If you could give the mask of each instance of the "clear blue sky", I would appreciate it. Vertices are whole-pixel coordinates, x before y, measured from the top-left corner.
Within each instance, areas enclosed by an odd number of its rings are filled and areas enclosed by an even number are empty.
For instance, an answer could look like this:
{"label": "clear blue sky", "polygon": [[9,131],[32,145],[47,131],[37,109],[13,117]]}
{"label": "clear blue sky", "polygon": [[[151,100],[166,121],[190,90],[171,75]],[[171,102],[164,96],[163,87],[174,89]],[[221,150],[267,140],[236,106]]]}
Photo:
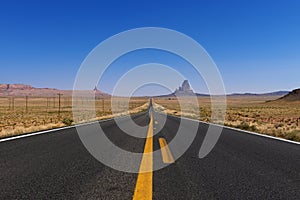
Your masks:
{"label": "clear blue sky", "polygon": [[[63,89],[71,89],[79,66],[88,53],[100,42],[113,35],[132,28],[153,26],[169,28],[182,32],[198,41],[208,52],[216,63],[222,74],[227,92],[263,92],[281,90],[290,90],[300,86],[300,1],[272,1],[256,0],[243,1],[239,0],[233,1],[218,0],[196,1],[94,1],[16,1],[2,1],[0,5],[0,64],[1,68],[0,77],[0,83],[21,83],[30,84],[36,87],[51,87]],[[146,51],[136,53],[136,57],[132,56],[123,59],[123,70],[111,70],[111,74],[104,78],[100,89],[110,93],[115,79],[133,65],[149,61],[164,62],[168,65],[168,57],[173,57],[165,53]],[[206,92],[200,87],[194,86],[198,92]],[[193,86],[192,72],[188,76]]]}

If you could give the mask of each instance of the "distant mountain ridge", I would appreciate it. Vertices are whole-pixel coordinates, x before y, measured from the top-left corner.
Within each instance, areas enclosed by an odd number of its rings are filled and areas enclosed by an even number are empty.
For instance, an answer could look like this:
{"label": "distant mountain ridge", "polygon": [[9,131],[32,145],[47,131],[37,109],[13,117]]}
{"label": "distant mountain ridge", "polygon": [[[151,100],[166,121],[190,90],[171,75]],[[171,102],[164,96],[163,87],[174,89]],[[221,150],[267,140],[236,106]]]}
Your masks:
{"label": "distant mountain ridge", "polygon": [[16,89],[22,90],[27,89],[32,89],[33,87],[29,85],[21,84],[0,84],[0,90],[7,90],[5,91]]}
{"label": "distant mountain ridge", "polygon": [[290,92],[277,100],[278,101],[300,101],[300,88],[298,89],[296,89]]}
{"label": "distant mountain ridge", "polygon": [[[72,90],[61,90],[53,88],[36,88],[30,85],[22,84],[0,84],[0,96],[36,96],[51,97],[55,96],[59,93],[65,96],[72,96]],[[278,91],[266,93],[239,93],[227,94],[227,96],[278,96],[280,100],[284,100],[291,101],[300,100],[300,89],[296,89],[291,92],[289,91]],[[185,80],[180,87],[170,94],[155,96],[158,97],[168,97],[185,96],[189,96],[193,95],[206,97],[211,96],[208,94],[194,93],[189,84],[188,80]],[[90,90],[90,92],[94,92],[96,96],[105,97],[111,95],[98,90],[96,86],[93,90]]]}
{"label": "distant mountain ridge", "polygon": [[[71,90],[61,90],[53,88],[37,88],[30,86],[32,85],[20,84],[0,84],[0,96],[13,96],[18,97],[27,96],[31,96],[40,97],[38,96],[47,97],[52,97],[58,95],[56,94],[61,94],[64,96],[72,96],[73,91]],[[95,93],[96,96],[110,96],[109,94],[105,93],[102,92],[95,87],[94,89],[89,91]]]}
{"label": "distant mountain ridge", "polygon": [[[159,97],[168,97],[185,96],[193,96],[193,95],[205,97],[210,96],[209,94],[194,93],[189,84],[188,80],[184,80],[184,81],[181,86],[172,93],[170,94],[156,96]],[[238,93],[228,94],[225,96],[282,96],[286,95],[291,91],[274,91],[276,92],[260,93]],[[217,94],[216,96],[218,96]]]}
{"label": "distant mountain ridge", "polygon": [[274,91],[276,92],[262,93],[236,93],[230,94],[227,96],[283,96],[289,93],[291,91]]}

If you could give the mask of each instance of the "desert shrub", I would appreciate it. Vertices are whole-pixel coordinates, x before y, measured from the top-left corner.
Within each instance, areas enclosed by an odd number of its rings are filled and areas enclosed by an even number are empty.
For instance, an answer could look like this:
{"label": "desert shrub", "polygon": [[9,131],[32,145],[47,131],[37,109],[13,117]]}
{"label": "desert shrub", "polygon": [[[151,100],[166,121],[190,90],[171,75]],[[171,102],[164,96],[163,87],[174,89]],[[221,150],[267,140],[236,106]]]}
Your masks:
{"label": "desert shrub", "polygon": [[276,129],[280,127],[283,127],[285,125],[282,123],[278,123],[280,124],[275,124],[274,126]]}
{"label": "desert shrub", "polygon": [[236,127],[230,123],[224,123],[224,126],[232,127]]}
{"label": "desert shrub", "polygon": [[62,120],[62,124],[63,123],[68,126],[72,125],[73,121],[74,120],[69,118],[65,118]]}
{"label": "desert shrub", "polygon": [[253,131],[257,131],[257,129],[255,125],[251,125],[251,126],[246,122],[241,122],[240,124],[235,127],[243,130]]}
{"label": "desert shrub", "polygon": [[284,138],[295,141],[300,141],[300,131],[298,130],[294,130],[294,131],[287,133],[284,137]]}

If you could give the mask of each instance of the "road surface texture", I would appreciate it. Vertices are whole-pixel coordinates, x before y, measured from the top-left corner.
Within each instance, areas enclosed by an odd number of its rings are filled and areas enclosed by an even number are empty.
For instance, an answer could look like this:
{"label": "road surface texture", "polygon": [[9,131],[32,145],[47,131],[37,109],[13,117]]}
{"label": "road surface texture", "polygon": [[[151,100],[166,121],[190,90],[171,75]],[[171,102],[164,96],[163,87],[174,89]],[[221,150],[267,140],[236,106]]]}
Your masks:
{"label": "road surface texture", "polygon": [[[185,153],[177,160],[165,168],[152,172],[152,199],[300,199],[300,145],[290,143],[249,134],[225,128],[218,142],[209,155],[202,159],[198,157],[199,150],[208,128],[208,124],[200,123],[195,140]],[[94,157],[90,155],[81,142],[75,128],[70,128],[44,134],[7,141],[0,143],[0,199],[132,199],[134,194],[139,174],[122,172],[112,169],[97,161]],[[122,131],[113,120],[98,122],[112,142],[123,149],[134,152],[144,152],[145,139],[132,137]],[[167,116],[166,122],[160,132],[153,137],[153,150],[160,149],[159,138],[164,138],[168,144],[176,133],[180,123],[199,123],[171,116]],[[138,125],[148,126],[150,119],[149,111],[131,117]],[[161,123],[157,117],[157,113],[153,112],[153,129]],[[123,123],[127,122],[130,117],[124,117]],[[175,151],[170,148],[170,152]]]}

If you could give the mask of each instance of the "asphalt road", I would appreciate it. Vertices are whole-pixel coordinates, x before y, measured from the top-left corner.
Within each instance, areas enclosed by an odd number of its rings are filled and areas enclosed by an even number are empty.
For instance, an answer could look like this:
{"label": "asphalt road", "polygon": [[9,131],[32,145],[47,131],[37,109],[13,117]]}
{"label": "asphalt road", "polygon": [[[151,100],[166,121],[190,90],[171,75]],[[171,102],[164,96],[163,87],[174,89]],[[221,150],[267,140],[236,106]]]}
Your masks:
{"label": "asphalt road", "polygon": [[[165,168],[153,172],[153,187],[152,191],[153,199],[300,199],[300,149],[299,145],[249,134],[229,129],[224,129],[218,142],[210,154],[202,159],[198,159],[198,153],[208,127],[208,124],[200,123],[195,140],[184,154],[172,164]],[[97,161],[85,148],[81,142],[75,128],[70,128],[45,134],[8,141],[0,143],[0,199],[132,199],[136,185],[138,174],[121,172],[110,168]],[[112,142],[123,149],[129,151],[142,153],[144,149],[145,139],[132,137],[122,131],[113,120],[98,122]],[[174,138],[180,123],[198,123],[191,121],[171,116],[167,116],[166,122],[161,131],[153,137],[153,150],[160,149],[158,138],[164,137],[168,143]],[[145,112],[131,117],[140,126],[147,126],[149,122],[149,114]],[[153,124],[155,130],[161,123],[157,113],[153,113],[154,118],[157,122]],[[126,124],[129,118],[124,117],[121,122]],[[177,150],[169,148],[172,153]]]}

